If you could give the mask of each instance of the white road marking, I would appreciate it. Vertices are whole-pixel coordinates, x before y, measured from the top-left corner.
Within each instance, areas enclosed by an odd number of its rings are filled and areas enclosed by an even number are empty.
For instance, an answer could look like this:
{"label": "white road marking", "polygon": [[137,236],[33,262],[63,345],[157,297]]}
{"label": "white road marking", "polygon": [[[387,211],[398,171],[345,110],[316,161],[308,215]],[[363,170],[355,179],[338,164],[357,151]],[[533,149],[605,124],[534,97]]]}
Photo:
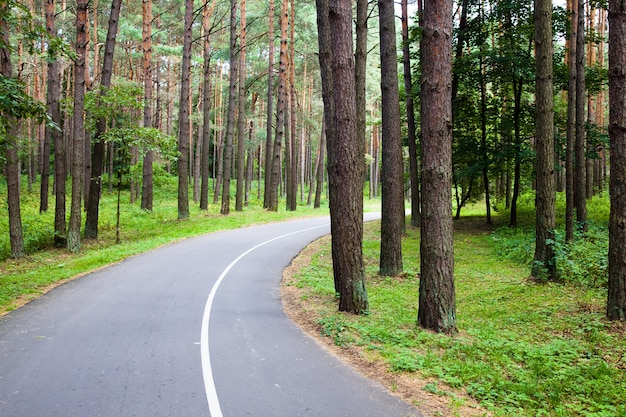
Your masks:
{"label": "white road marking", "polygon": [[300,233],[328,226],[328,224],[312,227],[289,233],[267,240],[253,247],[240,255],[226,267],[213,286],[206,302],[202,322],[200,347],[201,345],[201,360],[205,390],[211,417],[223,417],[216,389],[210,360],[209,345],[209,323],[212,306],[217,290],[228,273],[242,258],[256,249],[274,241]]}

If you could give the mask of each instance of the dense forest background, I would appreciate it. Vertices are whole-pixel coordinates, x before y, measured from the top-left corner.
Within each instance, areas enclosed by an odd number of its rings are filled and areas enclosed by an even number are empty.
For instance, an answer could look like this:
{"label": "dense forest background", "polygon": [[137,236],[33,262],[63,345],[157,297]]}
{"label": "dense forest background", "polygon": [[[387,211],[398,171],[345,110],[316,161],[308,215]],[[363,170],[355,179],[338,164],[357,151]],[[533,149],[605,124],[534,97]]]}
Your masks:
{"label": "dense forest background", "polygon": [[[3,0],[0,17],[2,64],[0,92],[2,178],[6,180],[8,221],[1,223],[11,245],[1,256],[18,258],[40,247],[22,229],[21,191],[39,187],[39,212],[55,211],[53,243],[77,253],[83,240],[98,238],[100,202],[103,190],[128,193],[131,203],[151,212],[158,186],[174,178],[178,183],[178,220],[188,219],[190,200],[202,210],[218,204],[222,215],[244,210],[254,195],[266,210],[277,211],[280,200],[288,210],[297,210],[298,202],[320,206],[328,182],[331,212],[351,212],[353,224],[363,210],[332,205],[346,199],[383,196],[381,274],[394,275],[403,271],[398,241],[404,222],[402,197],[411,201],[411,225],[422,227],[422,256],[444,260],[439,250],[451,253],[451,221],[469,202],[482,202],[489,224],[494,210],[508,210],[510,227],[516,227],[520,195],[536,189],[537,245],[531,275],[540,280],[558,280],[554,258],[556,194],[566,194],[565,242],[573,241],[588,232],[587,202],[607,190],[611,168],[622,162],[609,162],[609,107],[623,113],[622,104],[609,105],[608,4],[572,0],[562,6],[544,2],[469,0],[406,4],[356,2],[354,10],[344,1],[222,1],[132,2]],[[626,292],[623,275],[613,284],[615,301],[613,318],[624,320]],[[424,326],[443,331],[455,331],[453,307],[432,323]],[[431,273],[451,280],[452,262]],[[357,313],[367,309],[366,296],[361,305],[344,307]],[[429,251],[431,241],[449,242],[449,246]],[[355,65],[346,83],[342,77],[345,66]],[[351,141],[357,143],[356,153],[342,153]],[[615,261],[624,260],[617,243],[613,244]],[[431,9],[431,3],[445,5],[443,12]],[[357,228],[353,247],[361,247]],[[615,205],[612,212],[618,220],[620,207]],[[428,273],[422,270],[422,280],[428,285]],[[348,282],[359,282],[358,271]],[[453,298],[435,304],[455,303]]]}

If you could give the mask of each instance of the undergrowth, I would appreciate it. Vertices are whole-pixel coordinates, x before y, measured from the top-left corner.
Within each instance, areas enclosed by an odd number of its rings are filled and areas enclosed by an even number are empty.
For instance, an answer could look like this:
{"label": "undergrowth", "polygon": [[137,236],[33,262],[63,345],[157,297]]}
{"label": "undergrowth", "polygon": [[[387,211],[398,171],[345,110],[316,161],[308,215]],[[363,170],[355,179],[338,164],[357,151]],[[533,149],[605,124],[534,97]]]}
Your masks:
{"label": "undergrowth", "polygon": [[405,275],[386,279],[377,275],[379,241],[378,223],[367,225],[364,245],[370,312],[362,317],[336,312],[329,248],[325,247],[297,277],[297,285],[308,290],[303,297],[318,300],[317,319],[321,334],[341,347],[357,346],[364,350],[364,356],[384,361],[390,373],[412,374],[431,381],[424,386],[423,391],[458,400],[458,396],[469,395],[495,416],[591,416],[595,417],[626,416],[624,397],[626,388],[626,327],[605,320],[605,230],[596,216],[588,234],[577,237],[575,245],[557,251],[562,262],[560,269],[564,283],[537,283],[529,279],[533,250],[532,229],[527,225],[519,229],[500,228],[496,232],[466,227],[477,219],[465,219],[456,223],[455,242],[455,276],[458,335],[451,337],[422,330],[416,326],[419,280],[419,230],[409,229],[403,241]]}

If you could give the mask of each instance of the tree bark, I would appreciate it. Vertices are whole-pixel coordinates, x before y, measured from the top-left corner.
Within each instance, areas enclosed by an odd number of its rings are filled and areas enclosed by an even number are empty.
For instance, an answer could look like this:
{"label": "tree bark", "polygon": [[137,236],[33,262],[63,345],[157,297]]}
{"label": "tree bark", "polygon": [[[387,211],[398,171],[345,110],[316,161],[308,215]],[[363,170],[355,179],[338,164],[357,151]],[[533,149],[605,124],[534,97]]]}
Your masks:
{"label": "tree bark", "polygon": [[362,248],[363,230],[363,187],[364,151],[362,142],[357,138],[356,123],[357,117],[353,46],[352,35],[352,9],[350,0],[330,0],[327,13],[330,31],[330,43],[332,54],[332,76],[334,111],[334,138],[327,138],[329,191],[331,223],[333,270],[335,282],[339,284],[339,310],[358,314],[365,313],[369,307],[364,278],[364,269]]}
{"label": "tree bark", "polygon": [[586,166],[585,143],[585,45],[585,19],[584,0],[579,0],[578,5],[578,21],[576,51],[576,65],[577,69],[576,88],[576,130],[575,153],[574,203],[576,212],[577,227],[581,232],[587,232],[586,187]]}
{"label": "tree bark", "polygon": [[76,55],[74,69],[74,105],[73,128],[74,137],[73,144],[74,152],[72,166],[72,193],[69,225],[67,243],[67,249],[74,254],[79,251],[81,246],[80,235],[82,208],[81,204],[84,178],[84,143],[85,139],[84,118],[85,69],[85,56],[87,40],[87,12],[88,0],[77,0],[76,23]]}
{"label": "tree bark", "polygon": [[[152,108],[152,23],[152,0],[142,0],[142,38],[143,66],[144,100],[143,127],[153,127]],[[147,150],[143,158],[142,175],[142,190],[141,209],[151,211],[153,207],[153,172],[154,150]]]}
{"label": "tree bark", "polygon": [[421,182],[422,188],[421,245],[420,244],[421,266],[418,318],[418,324],[422,327],[439,332],[456,333],[456,317],[454,275],[453,231],[451,199],[452,173],[451,149],[452,135],[451,82],[452,74],[452,0],[434,0],[425,3],[423,17],[422,52],[422,94],[421,101],[422,157]]}
{"label": "tree bark", "polygon": [[[3,114],[6,142],[5,155],[6,159],[7,197],[9,220],[9,233],[12,258],[22,258],[25,254],[23,235],[20,201],[20,180],[18,139],[17,136],[17,120],[13,117]],[[2,44],[0,47],[0,72],[4,78],[12,78],[12,69],[11,56],[9,46],[10,44],[9,35],[11,31],[4,17],[4,14],[0,14],[0,30],[2,38]],[[3,8],[7,8],[7,2],[3,0],[0,4]]]}
{"label": "tree bark", "polygon": [[189,146],[190,124],[189,110],[190,96],[191,60],[192,35],[193,13],[193,0],[185,0],[184,36],[181,76],[179,113],[178,150],[179,151],[178,168],[178,220],[189,219],[189,187],[188,183],[189,177]]}
{"label": "tree bark", "polygon": [[[48,96],[47,101],[48,111],[52,120],[58,127],[57,129],[46,126],[46,134],[47,140],[51,141],[54,145],[54,181],[55,203],[54,240],[55,247],[64,247],[66,244],[66,178],[65,149],[63,141],[63,133],[59,130],[62,126],[60,108],[61,84],[61,77],[58,60],[53,59],[48,62]],[[55,11],[54,0],[47,0],[46,5],[46,22],[48,34],[52,36],[56,35],[55,20],[54,21]]]}
{"label": "tree bark", "polygon": [[270,194],[268,210],[273,211],[278,211],[278,206],[279,186],[281,178],[281,154],[282,144],[285,133],[285,125],[287,102],[287,94],[286,90],[287,76],[287,32],[288,14],[287,1],[285,0],[282,5],[280,15],[280,29],[281,33],[279,55],[279,77],[278,92],[277,111],[276,130],[272,152],[272,163],[270,187]]}
{"label": "tree bark", "polygon": [[264,201],[263,207],[268,208],[270,204],[271,187],[273,159],[273,140],[272,129],[274,117],[273,110],[274,58],[274,0],[269,0],[268,27],[268,75],[267,98],[267,111],[265,154]]}
{"label": "tree bark", "polygon": [[402,236],[405,224],[404,203],[404,176],[400,119],[400,110],[398,86],[395,19],[393,0],[378,0],[380,33],[382,116],[382,204],[381,237],[379,271],[381,275],[392,276],[397,275],[403,271],[402,252]]}
{"label": "tree bark", "polygon": [[231,0],[230,5],[230,66],[229,89],[229,99],[226,126],[226,133],[223,151],[223,172],[222,189],[221,214],[226,215],[230,213],[230,181],[232,173],[233,145],[233,140],[235,119],[237,88],[238,67],[237,42],[237,0]]}
{"label": "tree bark", "polygon": [[610,0],[609,5],[609,114],[610,160],[611,167],[610,184],[611,206],[609,225],[609,251],[607,311],[607,319],[626,321],[626,146],[626,6],[621,0]]}
{"label": "tree bark", "polygon": [[246,74],[246,64],[245,60],[246,54],[246,0],[241,0],[240,5],[240,26],[239,69],[238,73],[239,79],[238,99],[237,140],[237,178],[235,211],[243,211],[245,196],[245,175],[246,171],[245,160],[246,148],[245,144],[246,122],[245,104],[246,102],[246,90],[245,86]]}
{"label": "tree bark", "polygon": [[565,238],[566,242],[572,241],[574,236],[574,146],[576,139],[576,101],[577,73],[576,56],[578,24],[578,0],[570,0],[570,29],[568,47],[568,93],[567,121],[566,134],[566,156],[565,160],[566,180],[566,220],[565,225],[566,233]]}
{"label": "tree bark", "polygon": [[408,9],[407,0],[401,0],[402,16],[402,32],[403,68],[405,95],[405,104],[407,116],[407,128],[409,155],[409,173],[411,192],[411,227],[418,227],[420,223],[420,196],[418,156],[415,113],[414,106],[412,73],[410,57],[410,46],[408,32]]}
{"label": "tree bark", "polygon": [[[107,126],[107,122],[105,118],[101,118],[96,121],[96,130],[94,134],[94,140],[93,153],[91,157],[92,166],[90,171],[91,175],[89,189],[86,214],[85,233],[85,238],[90,239],[96,239],[98,235],[99,211],[99,204],[101,196],[102,186],[102,175],[104,166],[105,146],[106,145],[102,137],[106,131]],[[111,85],[111,80],[113,72],[113,62],[117,31],[122,0],[112,0],[107,37],[105,47],[104,57],[100,89],[100,97],[105,96]]]}
{"label": "tree bark", "polygon": [[535,132],[536,148],[536,242],[534,259],[531,274],[535,279],[544,280],[557,280],[554,249],[555,229],[555,200],[556,196],[555,185],[553,115],[553,82],[552,7],[552,0],[535,0],[535,23],[536,33],[535,37],[536,65],[536,127]]}
{"label": "tree bark", "polygon": [[214,10],[215,2],[211,2],[209,7],[209,3],[205,4],[203,15],[203,31],[204,35],[203,50],[204,57],[203,70],[203,103],[202,107],[203,115],[202,140],[201,181],[200,194],[200,210],[204,211],[208,210],[209,180],[209,174],[210,168],[209,163],[210,147],[211,125],[212,95],[212,88],[210,62],[211,55],[210,26],[210,18]]}

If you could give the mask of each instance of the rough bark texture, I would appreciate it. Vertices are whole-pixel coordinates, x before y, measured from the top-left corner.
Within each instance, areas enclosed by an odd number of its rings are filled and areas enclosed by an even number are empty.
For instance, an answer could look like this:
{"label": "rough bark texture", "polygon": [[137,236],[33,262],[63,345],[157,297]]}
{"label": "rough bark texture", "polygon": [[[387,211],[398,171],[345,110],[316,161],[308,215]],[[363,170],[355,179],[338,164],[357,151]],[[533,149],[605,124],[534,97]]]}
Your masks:
{"label": "rough bark texture", "polygon": [[[144,93],[144,103],[143,126],[147,128],[153,126],[152,115],[152,12],[152,0],[142,0],[142,17],[143,15],[142,30],[143,71]],[[153,205],[153,170],[154,150],[147,150],[143,158],[142,175],[142,191],[141,208],[144,210],[152,211]]]}
{"label": "rough bark texture", "polygon": [[241,0],[240,5],[240,37],[238,78],[239,76],[238,95],[237,138],[237,173],[236,198],[235,211],[243,211],[243,207],[245,198],[244,192],[245,178],[245,154],[246,150],[245,145],[246,119],[245,107],[246,99],[245,79],[246,79],[245,57],[246,39],[246,0]]}
{"label": "rough bark texture", "polygon": [[180,94],[179,117],[178,148],[179,154],[178,165],[178,220],[189,219],[189,198],[188,194],[189,160],[189,136],[190,130],[189,115],[191,64],[192,33],[193,15],[193,0],[185,0],[185,6],[183,54],[182,61]]}
{"label": "rough bark texture", "polygon": [[[65,195],[65,186],[66,176],[64,147],[62,133],[60,130],[61,122],[60,103],[61,85],[59,65],[57,59],[53,59],[48,62],[47,101],[47,110],[51,119],[60,129],[56,129],[46,125],[46,140],[50,143],[54,144],[54,167],[55,211],[54,234],[54,245],[62,247],[66,245],[66,218]],[[50,36],[56,36],[55,19],[55,7],[54,0],[46,0],[46,25],[47,31]],[[44,155],[44,161],[48,160]],[[42,184],[42,193],[44,188]]]}
{"label": "rough bark texture", "polygon": [[[9,223],[9,229],[11,252],[13,258],[19,258],[25,255],[21,215],[20,198],[20,182],[18,142],[17,137],[17,119],[4,114],[2,115],[6,138],[5,156],[6,160],[7,196]],[[12,78],[12,66],[9,45],[9,38],[10,30],[6,21],[2,15],[0,15],[0,28],[2,39],[2,44],[0,47],[0,72],[4,78]],[[0,5],[4,8],[8,7],[6,1],[1,1]]]}
{"label": "rough bark texture", "polygon": [[[96,130],[94,134],[94,141],[93,152],[91,158],[92,165],[90,170],[91,178],[85,179],[90,181],[86,213],[85,234],[85,238],[98,238],[99,208],[99,204],[101,196],[102,180],[102,175],[104,166],[105,150],[105,143],[101,136],[106,132],[107,122],[104,117],[96,121]],[[117,31],[122,0],[113,0],[112,3],[104,55],[103,66],[101,78],[100,95],[102,98],[106,94],[111,85],[111,80],[113,72],[113,62]]]}
{"label": "rough bark texture", "polygon": [[[324,133],[321,138],[320,143],[321,148],[319,153],[323,153],[324,147],[329,151],[329,141],[332,141],[335,135],[333,91],[331,42],[330,35],[330,24],[328,16],[328,0],[316,0],[317,13],[318,41],[320,70],[322,82],[322,91],[324,110],[324,119],[322,129],[324,129]],[[319,187],[320,176],[323,181],[323,173],[318,172],[318,190],[316,190],[316,204],[317,202],[317,194],[322,192]],[[339,288],[335,280],[335,290],[339,293]],[[323,165],[324,158],[320,156]]]}
{"label": "rough bark texture", "polygon": [[586,232],[588,228],[587,223],[586,196],[586,166],[585,143],[585,127],[586,123],[585,116],[585,51],[585,15],[584,0],[579,0],[578,5],[578,21],[576,51],[576,65],[577,69],[576,86],[576,129],[575,152],[574,204],[576,212],[576,216],[577,226],[581,231]]}
{"label": "rough bark texture", "polygon": [[274,0],[269,0],[268,27],[268,76],[267,99],[267,111],[266,132],[265,155],[264,202],[264,208],[268,208],[270,204],[270,192],[272,175],[273,153],[273,137],[272,132],[273,120],[273,107],[274,61]]}
{"label": "rough bark texture", "polygon": [[382,167],[381,171],[382,189],[382,206],[381,239],[379,271],[381,275],[393,276],[403,272],[402,251],[402,236],[405,224],[404,201],[404,176],[400,119],[400,110],[398,86],[395,17],[393,0],[378,0],[379,12],[381,68],[382,120]]}
{"label": "rough bark texture", "polygon": [[364,158],[361,145],[356,135],[356,97],[354,71],[354,57],[352,35],[352,9],[350,0],[330,0],[328,14],[331,30],[332,69],[335,136],[332,141],[328,140],[328,165],[332,244],[333,272],[340,291],[339,310],[359,314],[368,311],[368,301],[364,278],[364,269],[362,248],[363,230],[363,180]]}
{"label": "rough bark texture", "polygon": [[211,122],[212,100],[212,88],[210,62],[211,54],[210,27],[210,20],[215,2],[212,2],[210,6],[206,3],[203,18],[204,40],[203,45],[204,61],[203,74],[203,89],[204,93],[202,98],[203,102],[202,108],[203,114],[202,141],[201,181],[200,194],[200,210],[208,210],[209,180],[209,175],[210,167],[209,163],[210,147]]}
{"label": "rough bark texture", "polygon": [[424,3],[422,46],[422,81],[421,114],[422,138],[422,204],[420,253],[421,257],[421,269],[418,320],[420,326],[437,332],[452,333],[456,332],[456,320],[454,274],[452,209],[451,204],[452,172],[451,149],[452,133],[451,83],[452,71],[452,0],[435,0]]}
{"label": "rough bark texture", "polygon": [[73,253],[80,251],[80,233],[82,210],[81,206],[84,177],[84,143],[85,139],[84,120],[85,66],[85,56],[87,40],[87,0],[78,0],[76,15],[76,56],[74,70],[74,107],[73,128],[74,138],[72,146],[74,150],[72,170],[72,193],[67,245],[68,250]]}
{"label": "rough bark texture", "polygon": [[280,16],[280,29],[281,33],[279,55],[279,79],[278,90],[277,111],[276,130],[272,152],[272,163],[270,187],[270,195],[268,209],[271,211],[278,211],[279,186],[281,177],[281,156],[282,144],[285,133],[285,125],[287,101],[287,93],[286,89],[287,77],[287,36],[288,14],[287,1],[285,0],[282,5]]}
{"label": "rough bark texture", "polygon": [[407,128],[409,155],[409,172],[411,195],[411,227],[418,227],[420,223],[420,213],[421,209],[420,197],[418,155],[415,114],[414,107],[413,88],[412,73],[410,57],[410,48],[408,32],[408,9],[407,0],[402,0],[401,4],[402,10],[402,33],[403,69],[403,73],[405,93],[405,102],[407,121]]}
{"label": "rough bark texture", "polygon": [[609,6],[609,114],[610,156],[611,171],[610,180],[611,209],[609,224],[609,251],[607,317],[612,320],[626,321],[626,6],[621,0],[610,0]]}
{"label": "rough bark texture", "polygon": [[568,59],[568,99],[567,116],[566,139],[566,156],[565,160],[566,180],[566,220],[565,224],[566,234],[565,240],[569,242],[573,240],[574,232],[574,164],[574,146],[576,135],[576,83],[577,77],[576,54],[576,44],[578,28],[578,0],[570,0],[570,25]]}
{"label": "rough bark texture", "polygon": [[234,152],[233,145],[234,128],[237,103],[238,60],[237,49],[237,0],[231,0],[230,5],[230,66],[229,89],[229,99],[226,126],[226,133],[223,151],[223,174],[222,191],[221,214],[225,215],[230,213],[230,184],[233,156]]}
{"label": "rough bark texture", "polygon": [[537,63],[536,68],[536,127],[535,131],[536,145],[536,242],[534,259],[531,274],[535,279],[546,280],[553,280],[557,278],[553,244],[555,224],[555,187],[553,113],[553,82],[552,7],[552,0],[535,0],[535,49]]}

